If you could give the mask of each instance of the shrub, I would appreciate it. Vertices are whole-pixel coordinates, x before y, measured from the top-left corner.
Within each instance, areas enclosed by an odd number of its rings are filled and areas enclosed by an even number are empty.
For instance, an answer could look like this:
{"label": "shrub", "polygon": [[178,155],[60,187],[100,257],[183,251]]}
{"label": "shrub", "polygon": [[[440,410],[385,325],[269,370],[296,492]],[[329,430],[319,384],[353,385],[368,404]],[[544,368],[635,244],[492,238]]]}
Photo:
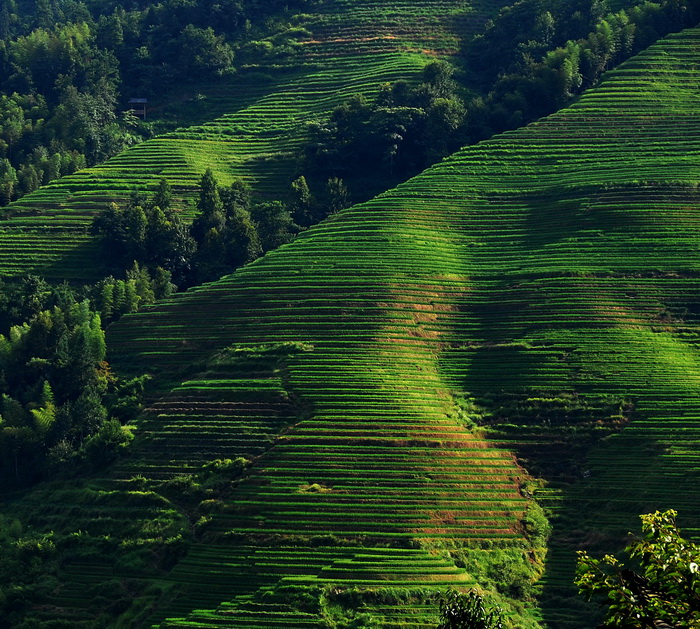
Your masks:
{"label": "shrub", "polygon": [[440,598],[440,623],[437,629],[504,629],[504,624],[500,608],[487,609],[483,599],[479,593],[473,590],[465,594],[454,590],[450,590]]}

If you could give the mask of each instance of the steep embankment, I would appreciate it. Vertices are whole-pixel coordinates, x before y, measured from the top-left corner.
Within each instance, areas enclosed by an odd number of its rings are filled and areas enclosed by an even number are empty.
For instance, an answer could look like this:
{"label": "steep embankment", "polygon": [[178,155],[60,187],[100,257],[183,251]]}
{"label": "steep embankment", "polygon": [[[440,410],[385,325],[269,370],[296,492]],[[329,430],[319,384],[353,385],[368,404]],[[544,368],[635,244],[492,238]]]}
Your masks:
{"label": "steep embankment", "polygon": [[[613,550],[641,511],[678,507],[683,524],[699,522],[695,494],[700,413],[697,296],[700,290],[698,240],[698,97],[700,30],[690,30],[663,40],[613,73],[570,108],[533,125],[464,150],[393,191],[344,212],[236,274],[123,320],[110,331],[114,362],[173,373],[221,347],[294,341],[305,344],[306,351],[286,357],[285,386],[302,407],[304,419],[290,427],[215,515],[210,526],[233,544],[235,560],[206,546],[196,547],[172,575],[231,575],[226,595],[247,594],[260,583],[239,584],[233,576],[261,552],[283,577],[279,584],[376,584],[377,577],[395,581],[397,556],[376,549],[399,539],[427,548],[518,544],[523,528],[537,534],[525,513],[527,488],[509,450],[518,453],[551,483],[538,494],[552,511],[555,530],[545,576],[544,619],[553,627],[589,626],[590,622],[567,598],[575,547],[587,545]],[[244,626],[255,605],[249,598],[204,615],[213,626]],[[457,421],[480,415],[488,421],[494,441],[486,441]],[[436,581],[429,570],[404,558],[400,573],[419,572],[412,582]],[[312,547],[327,534],[326,544],[359,544],[375,550],[319,551]],[[167,415],[153,418],[147,428],[156,434]],[[197,616],[170,625],[197,626]],[[501,584],[511,594],[523,583]],[[268,588],[276,579],[264,571]],[[143,464],[154,457],[143,449]]]}
{"label": "steep embankment", "polygon": [[316,13],[297,16],[291,21],[299,26],[294,38],[297,54],[288,59],[261,61],[256,73],[244,73],[216,91],[219,111],[227,101],[230,113],[208,123],[179,130],[140,144],[103,164],[52,183],[8,206],[0,216],[0,276],[34,273],[55,280],[94,281],[106,274],[98,263],[95,242],[87,233],[93,215],[113,202],[124,203],[134,190],[153,191],[160,178],[167,178],[175,190],[176,201],[183,210],[191,210],[185,201],[193,197],[199,177],[210,167],[222,183],[228,183],[232,177],[244,177],[260,194],[282,198],[297,166],[295,157],[309,122],[329,114],[332,109],[356,93],[372,96],[382,82],[413,78],[434,55],[450,54],[458,48],[457,26],[463,34],[482,26],[486,17],[498,9],[499,2],[480,3],[478,11],[470,3],[454,0],[432,0],[417,6],[407,2],[382,3],[335,0],[321,4]]}

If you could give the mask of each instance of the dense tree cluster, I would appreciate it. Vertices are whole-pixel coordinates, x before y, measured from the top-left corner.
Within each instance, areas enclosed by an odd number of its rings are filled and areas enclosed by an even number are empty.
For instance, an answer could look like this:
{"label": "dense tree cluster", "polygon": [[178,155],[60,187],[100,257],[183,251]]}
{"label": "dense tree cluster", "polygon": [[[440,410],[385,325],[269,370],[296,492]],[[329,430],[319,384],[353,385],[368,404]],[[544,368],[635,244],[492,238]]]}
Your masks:
{"label": "dense tree cluster", "polygon": [[108,324],[116,320],[124,314],[136,312],[142,306],[152,304],[157,300],[171,295],[177,288],[171,280],[171,273],[157,266],[153,278],[146,267],[142,267],[135,261],[133,265],[126,273],[126,279],[119,279],[109,276],[97,283],[89,292],[93,306],[100,314],[103,324]]}
{"label": "dense tree cluster", "polygon": [[259,257],[264,253],[290,241],[303,229],[350,204],[348,192],[342,180],[336,177],[329,178],[319,198],[312,193],[303,175],[292,181],[288,200],[254,202],[252,192],[242,180],[236,179],[228,186],[220,186],[211,170],[207,170],[200,179],[196,205],[197,215],[190,227],[185,226],[177,212],[171,208],[172,193],[166,180],[161,180],[157,192],[150,198],[136,193],[124,208],[113,205],[96,216],[93,222],[93,233],[99,235],[103,244],[102,251],[108,262],[120,273],[133,265],[122,288],[118,281],[111,278],[102,283],[96,303],[103,317],[111,318],[125,312],[133,312],[140,305],[170,294],[173,282],[180,288],[216,279]]}
{"label": "dense tree cluster", "polygon": [[[7,0],[0,10],[0,206],[52,180],[99,162],[141,139],[147,132],[142,123],[126,111],[128,96],[155,96],[195,81],[212,80],[235,71],[236,67],[290,54],[304,30],[267,17],[313,4],[314,0],[277,1],[199,0],[125,3],[114,0]],[[411,175],[460,147],[551,113],[597,80],[603,72],[669,32],[695,24],[700,18],[700,10],[692,0],[647,1],[627,10],[610,13],[604,0],[523,0],[503,9],[485,32],[464,43],[466,89],[459,98],[447,64],[430,64],[420,86],[413,88],[402,82],[385,87],[374,105],[359,97],[336,109],[330,120],[315,124],[306,153],[309,170],[346,178],[356,171],[383,172],[400,177]]]}
{"label": "dense tree cluster", "polygon": [[[199,197],[197,205],[198,214],[191,227],[191,233],[196,245],[196,252],[193,257],[193,270],[194,280],[198,282],[214,279],[262,255],[263,245],[258,229],[251,216],[251,193],[242,181],[236,180],[228,187],[220,188],[212,172],[208,170],[201,178]],[[288,213],[281,218],[291,220]]]}
{"label": "dense tree cluster", "polygon": [[123,408],[129,404],[119,397],[135,396],[134,382],[125,387],[116,380],[105,361],[106,344],[99,314],[91,310],[89,301],[75,301],[38,312],[26,323],[12,327],[7,335],[0,335],[0,475],[4,484],[25,484],[38,480],[50,471],[76,459],[94,467],[107,461],[116,447],[127,442],[130,436],[117,417],[111,416],[108,408],[112,404]]}
{"label": "dense tree cluster", "polygon": [[341,172],[344,176],[366,172],[383,172],[390,175],[407,176],[418,172],[431,163],[460,148],[466,139],[463,132],[466,112],[464,103],[457,93],[457,84],[453,79],[453,68],[447,62],[433,62],[424,69],[422,82],[414,88],[404,81],[383,85],[375,102],[371,103],[359,95],[335,109],[327,122],[319,121],[309,126],[310,138],[304,157],[310,170],[334,175]]}
{"label": "dense tree cluster", "polygon": [[29,275],[13,281],[4,281],[0,278],[0,334],[7,334],[12,326],[22,324],[45,310],[50,310],[57,306],[64,307],[75,301],[76,295],[75,290],[65,283],[57,286],[50,284],[40,277]]}
{"label": "dense tree cluster", "polygon": [[104,249],[109,261],[122,273],[135,262],[151,268],[157,276],[159,268],[172,274],[180,284],[189,272],[191,259],[194,253],[196,246],[179,214],[171,208],[171,190],[166,180],[161,180],[158,190],[150,199],[139,193],[134,194],[127,205],[120,209],[115,203],[96,216],[93,222],[93,233],[101,236],[105,245]]}

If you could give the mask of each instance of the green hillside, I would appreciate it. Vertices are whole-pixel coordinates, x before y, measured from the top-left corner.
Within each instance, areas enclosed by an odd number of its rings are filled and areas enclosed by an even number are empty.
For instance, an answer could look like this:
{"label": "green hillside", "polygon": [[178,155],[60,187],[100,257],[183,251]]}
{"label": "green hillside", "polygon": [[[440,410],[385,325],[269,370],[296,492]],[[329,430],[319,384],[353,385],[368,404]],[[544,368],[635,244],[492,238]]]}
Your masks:
{"label": "green hillside", "polygon": [[[572,585],[575,549],[609,552],[621,547],[641,512],[676,507],[683,530],[696,537],[700,522],[695,490],[698,471],[700,261],[694,228],[698,220],[698,28],[670,36],[606,75],[600,85],[554,116],[462,150],[395,189],[334,215],[236,273],[130,314],[108,328],[109,362],[119,374],[154,374],[145,412],[137,419],[136,438],[116,465],[81,478],[66,466],[33,488],[4,494],[0,544],[12,539],[36,583],[0,591],[11,618],[0,618],[0,629],[127,627],[371,627],[427,629],[437,624],[436,594],[451,588],[481,588],[516,628],[585,629],[596,624],[596,610],[578,598]],[[174,185],[177,206],[191,218],[197,181],[207,167],[225,184],[242,175],[263,199],[280,197],[294,174],[305,126],[357,92],[373,95],[382,81],[415,77],[430,58],[455,53],[462,35],[481,29],[500,4],[438,1],[423,3],[334,0],[293,21],[294,57],[252,69],[201,96],[201,111],[231,112],[143,143],[101,165],[61,179],[11,204],[0,224],[0,277],[39,273],[53,280],[89,281],[103,276],[88,228],[94,213],[166,178]]]}
{"label": "green hillside", "polygon": [[[365,551],[376,564],[378,547],[416,545],[431,553],[444,548],[473,578],[486,580],[459,548],[523,547],[523,531],[533,537],[534,510],[525,515],[532,486],[514,456],[546,482],[534,493],[550,514],[554,528],[543,576],[542,619],[551,627],[590,627],[590,617],[570,597],[574,548],[615,549],[642,511],[678,507],[685,529],[694,532],[699,516],[696,500],[698,395],[697,321],[698,267],[695,207],[698,199],[697,130],[698,29],[669,37],[618,69],[570,108],[526,128],[464,150],[398,188],[319,225],[293,243],[226,278],[121,321],[110,330],[111,359],[121,367],[148,368],[173,375],[217,349],[296,341],[306,349],[285,358],[284,384],[304,417],[284,432],[211,520],[210,536],[230,540],[233,557],[197,545],[173,574],[188,575],[194,566],[212,574],[253,561],[254,554],[283,546],[282,579],[272,591],[273,577],[227,589],[228,606],[162,626],[196,626],[206,616],[206,626],[251,626],[255,606],[279,596],[283,585],[338,583],[369,586],[374,581],[354,566]],[[146,426],[158,439],[192,439],[198,426],[188,421],[186,388],[206,397],[207,377],[195,383],[177,387],[164,399],[178,399],[178,414],[157,413]],[[163,446],[157,455],[144,447],[140,463],[164,474],[183,465],[177,451]],[[311,571],[314,540],[329,534],[328,544],[355,544],[374,549],[324,557]],[[470,424],[472,419],[487,424],[486,439]],[[329,567],[344,561],[350,578]],[[437,581],[426,569],[418,581]]]}
{"label": "green hillside", "polygon": [[416,5],[406,2],[385,3],[336,1],[322,3],[314,14],[301,14],[293,20],[294,28],[286,36],[297,52],[290,57],[255,64],[242,71],[239,77],[200,96],[199,110],[228,113],[206,123],[177,130],[141,144],[100,165],[57,180],[9,205],[0,215],[0,276],[36,273],[55,280],[96,281],[106,273],[95,261],[97,247],[88,234],[91,217],[112,202],[123,203],[134,190],[153,190],[161,177],[172,183],[180,209],[192,213],[185,200],[193,198],[197,182],[206,168],[211,168],[222,183],[229,183],[232,177],[241,177],[253,186],[257,193],[275,198],[283,197],[297,167],[297,153],[308,122],[323,116],[354,94],[374,95],[382,82],[417,78],[419,70],[436,55],[453,54],[459,44],[458,29],[462,36],[483,27],[486,17],[498,10],[501,2],[471,3],[437,0]]}

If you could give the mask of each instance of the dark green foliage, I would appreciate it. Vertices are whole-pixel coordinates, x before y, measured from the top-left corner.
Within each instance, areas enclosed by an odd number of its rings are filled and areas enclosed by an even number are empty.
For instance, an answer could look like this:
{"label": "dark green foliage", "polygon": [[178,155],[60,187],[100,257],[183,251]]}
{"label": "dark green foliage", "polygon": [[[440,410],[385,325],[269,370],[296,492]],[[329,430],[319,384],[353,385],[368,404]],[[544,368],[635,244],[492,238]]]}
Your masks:
{"label": "dark green foliage", "polygon": [[22,278],[18,281],[10,282],[5,282],[0,279],[0,333],[6,334],[11,326],[19,324],[29,319],[42,311],[58,305],[65,305],[74,299],[72,289],[64,285],[57,287],[49,285],[44,279],[37,276],[30,275]]}
{"label": "dark green foliage", "polygon": [[108,391],[105,397],[105,403],[109,410],[111,416],[117,419],[124,424],[131,420],[140,411],[143,399],[143,396],[151,376],[146,374],[129,379],[118,379]]}
{"label": "dark green foliage", "polygon": [[334,214],[343,209],[351,206],[349,192],[343,180],[338,177],[331,177],[327,180],[324,192],[323,201],[325,212],[329,215]]}
{"label": "dark green foliage", "polygon": [[291,205],[292,217],[297,224],[306,227],[310,225],[314,222],[314,200],[312,196],[307,182],[305,176],[301,176],[291,183]]}
{"label": "dark green foliage", "polygon": [[193,223],[191,231],[194,237],[200,242],[209,230],[214,229],[221,230],[225,221],[223,213],[223,208],[217,182],[210,168],[203,175],[199,183],[199,199],[197,205],[199,214]]}
{"label": "dark green foliage", "polygon": [[281,201],[272,201],[259,203],[253,207],[251,215],[256,225],[263,251],[269,251],[291,241],[300,229],[295,223],[288,208]]}
{"label": "dark green foliage", "polygon": [[100,314],[104,326],[116,320],[123,314],[136,312],[140,307],[152,304],[157,300],[167,297],[174,293],[178,287],[172,282],[172,274],[161,267],[157,267],[152,275],[147,268],[134,262],[131,268],[127,270],[125,279],[116,279],[112,276],[108,276],[86,291],[92,305]]}
{"label": "dark green foliage", "polygon": [[257,229],[251,218],[251,192],[241,180],[235,180],[228,188],[220,188],[211,170],[207,170],[200,181],[200,193],[197,208],[199,212],[192,225],[190,231],[197,246],[197,251],[193,261],[192,281],[199,283],[217,278],[259,257],[263,253]]}
{"label": "dark green foliage", "polygon": [[454,590],[450,590],[439,599],[441,621],[437,629],[504,629],[505,625],[499,607],[489,609],[480,594],[473,590],[465,594]]}
{"label": "dark green foliage", "polygon": [[[167,182],[160,182],[158,190],[152,199],[146,200],[136,193],[128,205],[122,209],[113,204],[106,210],[97,215],[93,221],[92,231],[103,239],[103,255],[112,266],[121,271],[136,263],[136,273],[139,273],[139,264],[152,269],[155,276],[159,267],[170,273],[177,283],[183,283],[189,272],[196,245],[179,215],[169,208],[170,192]],[[161,207],[156,203],[167,203],[166,209]],[[114,307],[118,309],[123,307],[115,303]],[[136,311],[128,308],[124,312]]]}
{"label": "dark green foliage", "polygon": [[[74,459],[85,460],[92,467],[109,462],[108,451],[112,453],[132,437],[117,420],[109,420],[108,393],[112,404],[119,407],[118,416],[125,417],[124,408],[135,409],[134,392],[119,388],[105,361],[106,345],[99,315],[91,310],[86,300],[39,312],[21,326],[13,326],[7,336],[0,335],[0,445],[3,455],[0,465],[0,476],[6,484],[27,484],[39,479],[50,470],[56,470]],[[120,393],[131,394],[120,399]]]}
{"label": "dark green foliage", "polygon": [[237,180],[228,188],[220,190],[226,218],[226,223],[224,231],[225,253],[227,263],[230,267],[235,268],[258,258],[262,253],[262,248],[256,226],[252,220],[250,212],[251,205],[250,192],[241,181]]}
{"label": "dark green foliage", "polygon": [[172,202],[172,189],[169,183],[166,179],[159,179],[158,188],[151,201],[152,206],[159,207],[163,212],[169,210]]}
{"label": "dark green foliage", "polygon": [[[378,158],[383,166],[388,171],[399,169],[398,164],[406,155],[406,149],[409,145],[408,134],[404,135],[404,129],[408,129],[413,123],[415,114],[416,129],[423,123],[428,131],[428,137],[433,137],[430,147],[426,148],[426,159],[430,159],[427,151],[434,151],[438,156],[449,150],[449,145],[446,140],[449,136],[449,130],[460,129],[461,121],[465,114],[460,109],[459,102],[445,97],[446,90],[452,89],[449,87],[450,77],[443,72],[439,71],[432,77],[426,75],[425,88],[416,94],[416,102],[427,103],[432,103],[431,113],[423,117],[414,111],[422,109],[424,105],[417,107],[407,105],[406,85],[397,84],[391,88],[391,101],[388,101],[383,110],[376,112],[375,120],[383,143],[381,147],[383,152]],[[241,226],[246,225],[252,226],[252,230],[247,238],[248,246],[252,241],[255,228],[249,215],[251,209],[250,202],[245,200],[245,192],[240,189],[226,193],[213,182],[209,187],[212,210],[206,220],[210,221],[210,226],[202,230],[200,252],[207,252],[206,256],[202,253],[203,259],[212,266],[212,274],[219,273],[218,268],[224,268],[231,263],[229,258],[236,252],[244,250],[248,247],[237,243],[230,249],[228,245],[230,241],[226,234],[235,217],[236,222],[231,234],[237,234],[243,231]],[[92,419],[88,423],[90,428],[103,422],[96,433],[85,438],[78,434],[75,438],[84,438],[82,449],[84,453],[86,465],[90,467],[108,458],[121,443],[123,435],[117,422],[105,420],[105,415],[95,403],[95,392],[87,389],[75,400],[73,407],[81,406],[81,415]],[[145,200],[133,204],[142,208],[142,212],[135,213],[133,222],[127,225],[129,233],[136,235],[134,249],[144,256],[148,256],[150,251],[157,251],[160,246],[158,236],[164,229],[168,221],[168,211],[167,190],[164,190],[163,201],[153,201],[153,212],[148,207],[149,203]],[[374,329],[374,320],[382,322],[377,315],[376,319],[371,309],[377,300],[385,300],[383,296],[377,297],[373,288],[371,296],[372,303],[360,303],[366,299],[364,289],[357,291],[354,277],[349,281],[344,302],[357,301],[356,305],[349,303],[341,308],[334,308],[331,314],[339,320],[340,324],[345,327],[345,331],[350,333],[354,332],[353,325],[366,328],[369,321]],[[497,588],[505,594],[512,596],[530,595],[531,591],[526,590],[526,585],[530,585],[527,572],[525,566],[524,555],[519,557],[514,553],[512,557],[504,557],[503,562],[494,562],[492,579],[500,578]],[[131,276],[127,276],[127,280],[114,281],[111,289],[112,296],[106,288],[105,303],[111,303],[111,309],[124,308],[123,312],[128,312],[139,305],[133,297],[156,292],[143,279],[142,271],[144,266],[134,268]],[[442,214],[432,206],[426,204],[428,210],[435,211],[436,218],[450,218],[442,223],[438,221],[432,222],[429,216],[425,222],[417,224],[415,231],[410,232],[410,239],[414,242],[418,238],[426,238],[425,250],[417,251],[416,257],[421,263],[425,260],[432,277],[443,277],[438,273],[434,272],[429,250],[440,250],[440,243],[430,239],[430,229],[433,224],[444,225],[445,240],[453,238],[446,226],[462,221],[468,225],[465,215],[469,213],[461,205],[459,216],[457,213],[448,215]],[[389,265],[393,255],[397,254],[396,259],[401,261],[403,273],[407,271],[413,276],[420,277],[420,272],[417,267],[412,267],[413,260],[409,255],[414,252],[403,248],[401,243],[397,243],[393,235],[388,237],[394,240],[389,248],[381,249],[381,263],[382,267],[377,275],[385,272],[384,264]],[[35,408],[28,409],[38,433],[40,426],[51,425],[51,396],[53,392],[42,386],[40,392],[38,386],[35,396]],[[177,500],[197,489],[198,479],[193,475],[177,475],[169,481],[163,481],[163,493],[169,492],[168,497],[173,499],[178,506]],[[537,513],[528,513],[524,519],[519,511],[516,516],[528,533],[533,541],[539,542],[543,540],[544,523]],[[329,279],[328,284],[318,284],[322,289],[315,291],[319,295],[309,293],[309,302],[304,308],[296,313],[301,314],[294,323],[303,323],[304,313],[312,312],[317,309],[315,303],[323,303],[320,298],[328,285],[334,286],[337,279],[333,276],[339,271],[331,269],[330,263],[326,272]],[[464,258],[464,253],[470,250],[471,243],[467,243],[465,239],[458,242],[465,247],[460,248],[459,254],[446,256],[444,263],[445,273],[457,273],[463,271],[459,268],[459,260]],[[425,185],[425,188],[435,192],[437,197],[444,195],[448,202],[457,205],[456,194],[447,187],[451,184],[458,185],[456,176],[452,181],[445,181],[433,186],[429,183]],[[69,460],[73,451],[71,443],[67,437],[56,443],[50,451],[58,463]],[[143,570],[145,552],[139,554],[130,552],[122,556],[122,562],[119,567],[125,570]],[[270,297],[266,292],[265,299],[276,304],[279,303],[279,310],[274,311],[274,317],[284,316],[284,309],[288,308],[287,303],[294,303],[295,297],[270,291]],[[542,403],[537,401],[533,403],[533,417],[540,418],[539,408],[544,409],[541,416],[543,422],[556,419],[556,411],[551,409],[546,401]],[[255,333],[273,337],[276,333],[270,317],[263,312],[262,318],[266,327],[262,331],[253,327],[258,323],[250,321],[252,331],[247,334],[251,339]],[[319,369],[320,378],[329,381],[322,384],[329,390],[335,385],[331,378],[345,378],[345,373],[337,373],[334,364],[333,369],[326,369],[327,365],[323,365],[323,370]],[[542,40],[544,46],[551,40],[553,15],[548,20],[546,12],[539,17],[540,27],[544,34]],[[164,348],[163,354],[170,352],[174,355],[180,350],[171,348],[178,345],[178,341],[166,339],[160,347],[153,345],[147,349],[154,354]],[[177,319],[173,317],[169,325],[174,331],[174,338],[180,338],[175,335],[181,334],[180,330],[189,330],[193,328],[187,324],[187,318]],[[466,291],[462,291],[464,285],[457,282],[454,289],[450,286],[448,290],[443,291],[445,284],[435,290],[435,294],[430,295],[431,300],[436,298],[443,299],[443,295],[451,291],[456,294],[459,290],[466,295]],[[299,500],[311,501],[323,497],[324,486],[313,482],[310,487],[323,488],[318,492],[310,491],[308,495],[300,495]],[[380,231],[387,226],[374,222],[375,218],[368,213],[361,218],[366,220],[367,231]],[[205,489],[215,489],[230,484],[231,480],[224,475],[218,479],[216,474],[211,476],[211,486]],[[338,540],[343,540],[342,536],[335,537],[331,535],[324,536],[320,535],[312,539],[331,547],[337,545]],[[115,42],[116,47],[125,35],[118,29],[109,30],[105,27],[105,38]],[[367,381],[380,383],[379,372],[372,374],[373,365],[368,363],[365,368],[360,362],[357,369],[367,369]],[[257,279],[265,279],[264,291],[268,291],[278,269],[267,267],[270,272],[268,276],[260,275]],[[422,202],[412,204],[410,199],[404,198],[401,204],[401,211],[404,207],[421,214]],[[300,327],[301,331],[296,338],[306,338],[306,330],[310,328],[309,337],[314,338],[325,339],[330,337],[323,334],[317,335],[312,326],[305,328]],[[398,396],[404,397],[404,383],[399,383],[398,379],[394,382],[388,381],[386,388],[399,391]],[[420,489],[427,503],[439,494],[439,486],[436,492],[432,492],[429,486],[424,489],[421,485]],[[355,392],[347,383],[341,386],[347,389],[347,397],[356,397],[363,404],[362,391]],[[7,414],[12,418],[13,414],[21,418],[22,412],[28,410],[8,404]],[[222,290],[216,298],[221,298],[222,294],[234,295],[230,302],[223,301],[227,306],[235,301],[243,292],[227,291]],[[237,319],[234,313],[235,307],[230,307],[231,317],[227,323],[232,330],[239,321],[243,321],[243,317]],[[400,222],[407,219],[404,215],[409,212],[398,212],[391,216],[396,222],[398,231]],[[199,348],[200,339],[194,340],[189,336],[189,332],[185,331],[182,336],[187,340],[181,344],[185,346],[186,342],[190,342]],[[502,518],[502,526],[505,530],[514,518],[510,517],[517,507],[511,511],[509,505],[508,518]],[[423,472],[423,468],[417,466],[418,473],[426,480],[420,482],[427,485],[433,480]],[[472,334],[472,328],[455,327],[455,334]],[[150,338],[150,330],[145,325],[139,332],[142,338]],[[212,312],[211,304],[207,303],[203,308],[199,310],[197,316],[201,317],[201,312],[207,313]],[[210,503],[202,507],[202,512],[206,514],[206,509],[218,509],[220,506]],[[284,211],[279,211],[280,223],[284,224],[289,222]],[[397,310],[395,303],[381,305],[382,310]],[[403,339],[413,332],[413,330],[405,332],[402,328],[396,336]],[[470,196],[474,192],[470,189],[466,190],[461,188],[456,189],[464,196]],[[241,299],[241,308],[249,308],[254,313],[253,305]],[[402,492],[399,486],[397,493],[403,501],[409,495],[409,491]],[[263,523],[266,515],[264,508],[255,525]],[[197,534],[202,530],[204,525],[197,522],[193,527]],[[335,196],[342,199],[340,185],[335,185]],[[293,526],[295,518],[290,516],[283,524]],[[517,494],[517,483],[508,482],[507,487],[516,489],[512,492]],[[311,440],[308,449],[313,453],[318,449]],[[211,333],[210,326],[205,330],[199,331],[202,337]],[[403,327],[407,329],[414,327],[409,315],[407,315],[408,325]],[[445,317],[437,323],[447,320],[448,315],[441,311],[440,317]],[[357,617],[358,624],[365,621],[369,622],[369,618],[363,618]],[[203,216],[206,211],[207,204],[203,202],[201,210]],[[294,289],[304,293],[306,288],[299,282],[300,288]],[[365,461],[364,453],[356,458],[361,463]],[[484,264],[479,272],[485,273],[488,265]],[[363,511],[364,522],[372,522]],[[413,374],[406,377],[406,381],[413,382]],[[373,359],[377,355],[368,353],[366,358]],[[113,584],[105,579],[104,586],[109,587]],[[307,194],[300,194],[298,199],[303,201]],[[395,449],[402,452],[408,449],[403,446]],[[413,490],[412,481],[406,483],[409,489]],[[319,259],[323,259],[324,251],[321,247]],[[433,468],[440,470],[440,462],[438,461]],[[67,423],[70,424],[70,413],[66,413]],[[338,363],[342,364],[340,353],[337,353]],[[387,365],[385,371],[390,373],[392,366]],[[515,567],[516,559],[520,559],[523,562]],[[249,293],[252,294],[256,284],[252,284]],[[383,334],[382,330],[378,332],[373,329],[372,334]],[[169,565],[170,559],[166,558],[163,565]],[[399,541],[399,543],[411,543],[408,539]],[[310,481],[321,480],[321,477],[313,477]],[[355,314],[360,315],[360,308],[364,309],[361,315],[354,319]],[[293,376],[301,373],[302,365]],[[406,252],[410,253],[404,259],[401,255]],[[303,186],[299,186],[299,192],[304,192]],[[421,199],[420,194],[416,193],[416,200]],[[415,296],[406,297],[406,303]],[[246,253],[241,259],[247,258],[250,254]],[[274,258],[269,265],[274,268]],[[308,507],[296,508],[297,512]],[[144,297],[142,303],[152,297]],[[410,310],[410,307],[405,309],[401,305],[401,310]],[[309,400],[316,394],[311,392]],[[340,411],[335,417],[343,416]],[[345,408],[339,403],[338,409]],[[349,521],[352,516],[352,511],[348,510],[350,515]],[[228,572],[235,571],[229,566]],[[323,351],[327,351],[325,341]],[[423,413],[422,409],[418,409],[417,413]],[[445,519],[449,519],[449,514],[445,514]],[[348,495],[347,499],[351,500],[353,496]],[[444,145],[437,142],[445,140]],[[386,273],[385,277],[390,278],[390,274]],[[357,357],[351,354],[350,358],[353,359]],[[274,227],[274,221],[268,221]],[[265,268],[265,262],[259,266]],[[127,321],[135,317],[126,317]],[[498,326],[498,320],[492,324]],[[377,389],[385,385],[378,384]],[[436,514],[436,518],[443,516],[440,514]],[[216,199],[217,192],[219,197],[218,203]],[[483,256],[485,263],[488,256]],[[241,329],[249,322],[244,322]],[[431,402],[429,397],[426,407]],[[122,608],[115,608],[116,613]],[[305,268],[301,263],[299,269]],[[484,196],[488,196],[488,192],[484,192]],[[409,240],[407,232],[405,240]],[[517,235],[518,243],[521,235]],[[352,342],[352,346],[360,344]],[[493,513],[489,513],[486,517],[490,517]],[[502,514],[498,513],[494,520]],[[401,461],[397,466],[400,470]],[[289,251],[295,248],[289,246]],[[379,264],[380,258],[375,258]],[[429,345],[427,339],[424,344]],[[255,496],[252,492],[248,496]],[[342,205],[344,200],[337,204]],[[252,274],[255,277],[255,268]],[[493,172],[498,172],[496,167]],[[331,242],[328,249],[332,248]],[[244,277],[247,273],[240,274]],[[143,288],[138,288],[140,283]],[[426,458],[431,458],[428,453]],[[221,505],[222,510],[226,505]],[[367,541],[372,544],[372,539]],[[205,218],[201,222],[206,223]],[[430,286],[425,290],[431,290]],[[346,321],[352,325],[346,325]],[[223,330],[225,326],[219,326]],[[486,324],[482,328],[487,329]],[[344,256],[349,253],[343,252]],[[124,347],[129,345],[125,342]],[[139,387],[135,384],[134,389]],[[129,499],[135,500],[134,496]],[[361,504],[358,499],[357,505]],[[466,174],[460,172],[467,178]],[[208,345],[213,346],[215,342]],[[246,211],[248,216],[246,221]],[[507,233],[504,238],[508,238]],[[338,278],[341,282],[343,278]],[[243,295],[244,300],[247,295]],[[366,362],[371,363],[371,359]],[[290,515],[294,512],[290,510]],[[509,535],[512,530],[508,530]],[[177,555],[177,551],[172,554]],[[274,233],[272,229],[268,230]],[[337,221],[341,223],[345,221]],[[384,369],[384,365],[380,366]],[[29,422],[25,419],[25,423]]]}
{"label": "dark green foliage", "polygon": [[211,27],[201,28],[188,24],[173,43],[179,59],[179,71],[186,77],[194,76],[205,77],[209,76],[213,77],[221,75],[232,69],[233,52],[222,36],[218,36]]}
{"label": "dark green foliage", "polygon": [[352,175],[379,171],[404,177],[414,173],[457,149],[464,142],[460,130],[465,122],[466,108],[456,92],[457,85],[453,78],[453,68],[446,62],[431,62],[424,70],[422,83],[413,89],[402,81],[392,84],[383,85],[375,103],[371,104],[359,95],[334,110],[328,123],[315,123],[309,127],[310,141],[305,151],[305,159],[311,170],[335,177],[340,173]]}
{"label": "dark green foliage", "polygon": [[[312,194],[304,176],[299,177],[291,183],[289,206],[281,201],[268,201],[253,203],[251,190],[241,179],[236,179],[227,187],[220,187],[212,171],[208,169],[200,179],[197,206],[198,213],[189,229],[185,228],[178,215],[169,210],[172,193],[166,181],[161,179],[158,190],[150,199],[136,191],[124,210],[112,205],[93,220],[93,232],[102,237],[103,253],[116,268],[125,268],[133,259],[135,267],[125,282],[108,278],[98,285],[96,301],[104,317],[111,321],[126,312],[135,312],[141,304],[152,303],[154,298],[170,295],[170,278],[162,275],[170,273],[177,286],[186,286],[214,280],[259,257],[264,253],[290,241],[303,229],[349,205],[349,194],[343,180],[337,177],[328,178],[319,202]],[[155,268],[152,275],[146,270]]]}
{"label": "dark green foliage", "polygon": [[642,515],[642,537],[633,539],[624,550],[633,563],[628,567],[613,555],[606,555],[601,559],[594,559],[585,552],[579,552],[575,582],[580,592],[589,597],[604,597],[607,608],[603,628],[621,628],[696,627],[700,621],[700,546],[684,539],[676,525],[677,511],[669,510]]}

